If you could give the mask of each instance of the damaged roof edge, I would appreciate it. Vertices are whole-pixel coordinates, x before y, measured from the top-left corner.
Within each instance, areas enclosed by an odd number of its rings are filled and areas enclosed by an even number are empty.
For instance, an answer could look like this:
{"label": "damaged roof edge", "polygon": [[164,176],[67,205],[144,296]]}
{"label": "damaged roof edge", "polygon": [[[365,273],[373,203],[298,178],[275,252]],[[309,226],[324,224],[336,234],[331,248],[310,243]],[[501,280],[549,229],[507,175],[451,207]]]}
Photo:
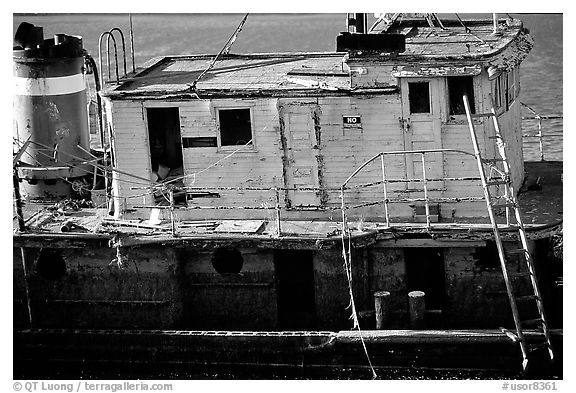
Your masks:
{"label": "damaged roof edge", "polygon": [[296,98],[307,97],[342,96],[367,95],[385,95],[398,93],[399,88],[396,84],[378,88],[362,88],[340,89],[336,90],[328,89],[302,89],[280,90],[276,89],[247,91],[249,90],[224,90],[212,89],[208,90],[198,89],[194,90],[188,89],[168,93],[166,90],[162,91],[151,91],[147,92],[135,91],[108,91],[100,92],[100,96],[112,99],[143,100],[197,99],[226,98],[253,98],[260,97],[265,98],[292,97]]}

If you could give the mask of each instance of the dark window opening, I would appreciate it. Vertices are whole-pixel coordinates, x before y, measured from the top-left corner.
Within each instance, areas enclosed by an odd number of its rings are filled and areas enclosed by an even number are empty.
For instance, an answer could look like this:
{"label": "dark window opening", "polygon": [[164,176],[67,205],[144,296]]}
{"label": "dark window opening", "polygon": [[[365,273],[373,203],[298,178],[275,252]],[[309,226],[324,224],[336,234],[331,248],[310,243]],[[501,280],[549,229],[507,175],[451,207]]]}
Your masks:
{"label": "dark window opening", "polygon": [[430,101],[429,82],[409,82],[408,85],[409,93],[409,99],[410,113],[430,113]]}
{"label": "dark window opening", "polygon": [[52,249],[42,249],[36,263],[36,273],[45,279],[54,281],[62,278],[66,273],[67,269],[65,261],[60,250]]}
{"label": "dark window opening", "polygon": [[463,96],[466,95],[470,106],[471,113],[475,114],[475,104],[473,84],[473,76],[455,76],[453,77],[448,77],[449,105],[450,115],[459,115],[466,114],[463,100]]}
{"label": "dark window opening", "polygon": [[407,291],[423,291],[425,294],[425,301],[426,309],[442,309],[445,301],[445,272],[443,248],[407,248],[404,250],[406,269]]}
{"label": "dark window opening", "polygon": [[212,257],[212,264],[215,270],[220,274],[238,274],[242,269],[244,262],[242,255],[238,249],[230,248],[218,248],[214,253]]}
{"label": "dark window opening", "polygon": [[494,103],[495,109],[498,109],[502,107],[502,92],[501,94],[502,88],[502,81],[501,76],[498,76],[497,78],[492,81],[492,92]]}
{"label": "dark window opening", "polygon": [[500,267],[499,256],[496,244],[496,242],[492,240],[488,240],[485,247],[479,247],[475,249],[473,256],[476,260],[475,263],[476,267],[484,269],[495,269]]}
{"label": "dark window opening", "polygon": [[182,137],[182,143],[184,148],[209,147],[217,147],[217,141],[215,137]]}
{"label": "dark window opening", "polygon": [[287,330],[315,329],[315,300],[314,283],[313,252],[306,250],[277,250],[275,254],[275,271],[277,283],[278,309],[278,324],[280,329]]}
{"label": "dark window opening", "polygon": [[221,146],[231,146],[244,145],[248,144],[252,145],[252,137],[251,116],[250,109],[221,109],[218,111],[218,115],[220,134],[220,142]]}

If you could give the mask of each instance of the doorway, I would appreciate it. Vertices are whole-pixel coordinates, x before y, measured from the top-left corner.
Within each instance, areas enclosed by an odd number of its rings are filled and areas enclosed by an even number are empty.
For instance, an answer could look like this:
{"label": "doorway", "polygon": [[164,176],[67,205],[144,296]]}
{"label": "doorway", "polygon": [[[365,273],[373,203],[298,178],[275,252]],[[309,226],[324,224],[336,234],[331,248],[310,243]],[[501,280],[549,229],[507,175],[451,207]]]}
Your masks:
{"label": "doorway", "polygon": [[277,292],[278,316],[278,327],[282,330],[307,330],[315,328],[315,300],[314,281],[313,258],[313,251],[305,250],[277,250],[275,254],[275,265]]}
{"label": "doorway", "polygon": [[[403,120],[405,150],[426,150],[442,148],[441,133],[440,95],[441,91],[440,78],[401,78],[402,116]],[[443,157],[442,152],[425,154],[425,172],[427,179],[439,179],[443,177]],[[422,179],[424,174],[421,154],[406,154],[406,166],[408,179]],[[443,189],[443,181],[428,182],[428,190]],[[409,182],[409,189],[422,192],[423,182]]]}
{"label": "doorway", "polygon": [[444,308],[446,294],[445,281],[444,250],[441,248],[426,248],[417,247],[413,248],[405,248],[404,252],[406,268],[406,285],[408,291],[423,291],[425,295],[426,310],[438,310]]}
{"label": "doorway", "polygon": [[175,107],[167,107],[165,108],[146,108],[147,116],[151,166],[151,171],[159,178],[156,180],[164,180],[169,176],[173,176],[182,172],[182,165],[183,161],[182,152],[182,144],[180,130],[179,108]]}

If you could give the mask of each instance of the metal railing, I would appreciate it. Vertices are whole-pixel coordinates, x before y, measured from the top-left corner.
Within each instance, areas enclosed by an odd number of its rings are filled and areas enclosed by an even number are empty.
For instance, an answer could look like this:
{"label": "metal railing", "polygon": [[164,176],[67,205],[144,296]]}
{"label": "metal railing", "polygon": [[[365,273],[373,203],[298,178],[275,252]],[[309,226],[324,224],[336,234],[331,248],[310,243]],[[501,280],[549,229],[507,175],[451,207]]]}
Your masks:
{"label": "metal railing", "polygon": [[[430,203],[452,203],[466,201],[480,201],[485,199],[482,197],[444,197],[430,198],[430,194],[429,183],[443,181],[480,181],[480,177],[449,177],[431,178],[427,176],[426,169],[426,156],[432,154],[449,153],[465,155],[474,158],[474,154],[465,151],[453,149],[430,149],[426,150],[396,151],[383,152],[379,153],[368,160],[354,171],[344,182],[340,188],[341,206],[344,227],[346,222],[346,211],[352,209],[383,204],[386,226],[390,227],[390,220],[389,203],[398,203],[424,202],[426,221],[426,227],[431,227]],[[355,186],[359,188],[378,185],[382,185],[382,193],[383,199],[376,201],[347,206],[345,196],[345,190],[350,188],[348,185],[350,181],[369,165],[380,159],[381,176],[382,180],[377,182],[367,183]],[[385,158],[393,155],[419,155],[422,166],[422,174],[421,178],[388,179],[386,175],[386,169]],[[423,198],[389,198],[390,193],[388,187],[390,183],[422,183]]]}
{"label": "metal railing", "polygon": [[[535,141],[539,146],[539,153],[541,161],[545,161],[544,150],[544,142],[543,142],[545,138],[559,138],[563,137],[563,133],[543,133],[543,120],[563,119],[563,115],[542,115],[538,113],[531,107],[526,104],[521,103],[522,107],[526,108],[533,116],[522,116],[522,120],[537,120],[537,125],[536,134],[522,134],[523,142],[525,138],[537,138],[537,141]],[[525,142],[531,142],[530,140]]]}

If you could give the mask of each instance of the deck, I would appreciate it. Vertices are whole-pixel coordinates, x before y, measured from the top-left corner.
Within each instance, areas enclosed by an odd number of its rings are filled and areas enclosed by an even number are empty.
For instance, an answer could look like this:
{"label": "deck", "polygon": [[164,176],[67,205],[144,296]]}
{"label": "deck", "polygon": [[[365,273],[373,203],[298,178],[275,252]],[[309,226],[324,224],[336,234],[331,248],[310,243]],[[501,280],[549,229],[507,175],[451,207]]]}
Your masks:
{"label": "deck", "polygon": [[[105,209],[83,208],[76,210],[55,209],[53,205],[25,203],[23,211],[27,227],[25,232],[17,232],[18,222],[14,216],[14,246],[32,246],[36,242],[42,247],[47,241],[83,244],[86,240],[106,241],[116,236],[126,237],[125,244],[170,244],[183,247],[219,245],[241,245],[262,248],[331,248],[341,245],[341,216],[335,211],[331,220],[300,219],[282,220],[280,236],[275,219],[234,220],[230,219],[203,219],[191,221],[179,221],[173,234],[171,222],[167,219],[157,222],[141,219],[112,219]],[[562,185],[562,162],[544,161],[526,163],[526,182],[518,195],[528,236],[535,239],[549,236],[561,227],[563,215]],[[431,224],[430,228],[407,217],[404,222],[393,223],[388,228],[381,219],[364,222],[349,222],[352,237],[358,246],[380,241],[412,236],[416,233],[442,241],[468,241],[492,239],[492,230],[487,220],[471,219],[461,219]],[[516,232],[503,230],[504,240],[515,240]]]}

